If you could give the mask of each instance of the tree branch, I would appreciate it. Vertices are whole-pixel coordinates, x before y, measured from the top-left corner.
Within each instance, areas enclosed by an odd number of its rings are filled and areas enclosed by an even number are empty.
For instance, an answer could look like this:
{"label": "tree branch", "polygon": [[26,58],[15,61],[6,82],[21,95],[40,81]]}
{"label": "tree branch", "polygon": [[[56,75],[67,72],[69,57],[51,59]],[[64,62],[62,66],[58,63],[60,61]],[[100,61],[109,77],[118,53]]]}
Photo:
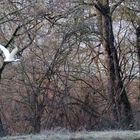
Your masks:
{"label": "tree branch", "polygon": [[118,6],[123,2],[125,1],[123,0],[121,0],[113,6],[111,10],[111,14],[113,14],[113,13]]}

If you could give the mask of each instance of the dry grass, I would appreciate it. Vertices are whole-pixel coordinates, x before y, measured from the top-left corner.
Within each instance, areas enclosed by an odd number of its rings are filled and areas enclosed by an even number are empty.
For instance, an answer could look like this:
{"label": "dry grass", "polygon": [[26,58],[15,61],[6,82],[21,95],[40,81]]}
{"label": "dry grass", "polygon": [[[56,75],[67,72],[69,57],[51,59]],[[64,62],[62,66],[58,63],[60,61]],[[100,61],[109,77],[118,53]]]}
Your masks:
{"label": "dry grass", "polygon": [[0,139],[3,140],[140,140],[140,131],[111,131],[95,132],[97,131],[89,132],[81,132],[73,133],[65,132],[67,133],[61,132],[59,132],[55,133],[51,131],[46,131],[46,136],[45,134],[41,135],[31,135],[23,136],[19,136],[5,137]]}

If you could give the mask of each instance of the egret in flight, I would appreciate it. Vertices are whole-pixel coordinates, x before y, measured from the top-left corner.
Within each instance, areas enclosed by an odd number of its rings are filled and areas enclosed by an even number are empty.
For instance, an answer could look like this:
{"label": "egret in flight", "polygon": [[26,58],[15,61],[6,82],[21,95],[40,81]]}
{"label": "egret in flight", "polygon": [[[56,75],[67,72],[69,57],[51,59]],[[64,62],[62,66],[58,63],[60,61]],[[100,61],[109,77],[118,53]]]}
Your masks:
{"label": "egret in flight", "polygon": [[16,46],[11,52],[10,54],[9,50],[0,44],[0,48],[3,53],[5,57],[4,62],[16,62],[20,60],[21,59],[16,59],[15,57],[16,53],[17,55],[18,49]]}

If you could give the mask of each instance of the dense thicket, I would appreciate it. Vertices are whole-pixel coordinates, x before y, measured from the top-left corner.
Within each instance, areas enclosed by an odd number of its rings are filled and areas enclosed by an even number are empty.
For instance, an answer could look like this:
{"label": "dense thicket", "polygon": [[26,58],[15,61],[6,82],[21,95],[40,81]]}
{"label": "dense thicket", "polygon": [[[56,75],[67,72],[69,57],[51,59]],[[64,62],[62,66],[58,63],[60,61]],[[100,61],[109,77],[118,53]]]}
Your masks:
{"label": "dense thicket", "polygon": [[140,23],[139,15],[140,13],[140,2],[137,0],[130,1],[120,0],[60,0],[38,0],[34,1],[26,0],[2,0],[0,3],[0,43],[10,50],[18,45],[19,50],[17,56],[21,61],[17,63],[7,63],[3,61],[3,55],[0,51],[0,136],[7,135],[29,133],[38,133],[43,130],[64,128],[72,131],[81,130],[128,129],[139,129],[139,110],[140,88]]}

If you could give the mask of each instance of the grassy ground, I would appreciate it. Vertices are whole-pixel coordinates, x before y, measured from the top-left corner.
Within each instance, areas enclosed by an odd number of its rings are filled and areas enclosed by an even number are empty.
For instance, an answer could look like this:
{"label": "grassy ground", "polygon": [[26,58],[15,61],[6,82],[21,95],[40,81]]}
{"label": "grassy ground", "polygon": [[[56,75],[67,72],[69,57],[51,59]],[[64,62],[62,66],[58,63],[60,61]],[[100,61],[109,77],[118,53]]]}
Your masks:
{"label": "grassy ground", "polygon": [[55,133],[51,132],[50,133],[46,132],[46,134],[36,135],[19,136],[6,137],[0,138],[0,140],[140,140],[140,131],[109,131],[99,132],[93,131],[95,132],[83,132],[73,133],[65,132],[67,133],[62,132],[64,133],[59,132]]}

